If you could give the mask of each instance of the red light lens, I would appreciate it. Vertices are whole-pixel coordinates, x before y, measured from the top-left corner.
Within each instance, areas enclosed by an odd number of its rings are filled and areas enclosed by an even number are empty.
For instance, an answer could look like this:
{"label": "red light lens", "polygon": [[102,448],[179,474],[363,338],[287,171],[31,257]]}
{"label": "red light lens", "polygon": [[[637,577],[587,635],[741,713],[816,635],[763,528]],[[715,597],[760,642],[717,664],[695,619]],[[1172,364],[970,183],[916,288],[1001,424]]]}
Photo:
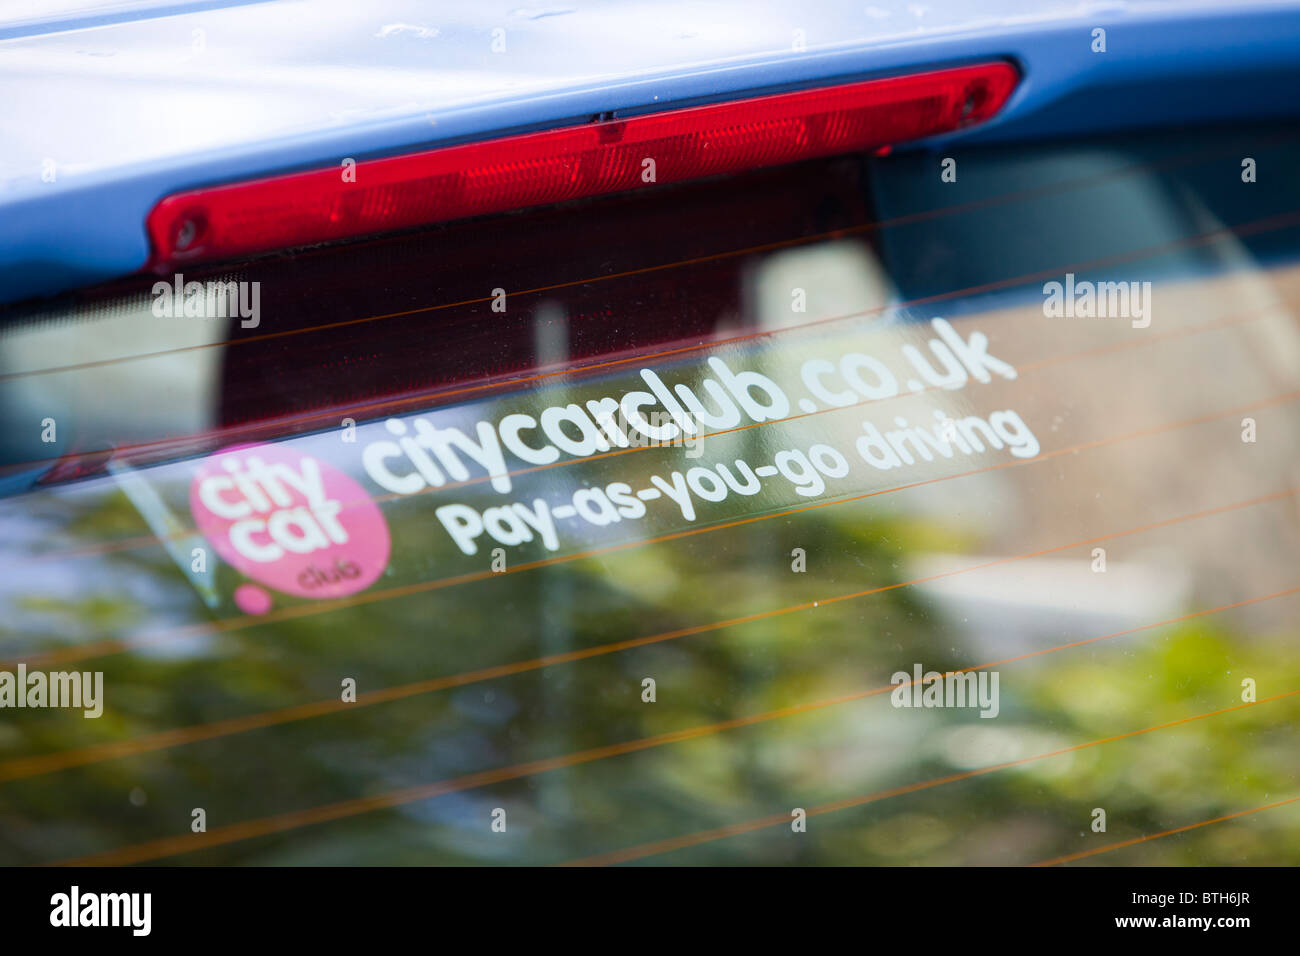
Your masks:
{"label": "red light lens", "polygon": [[179,263],[218,260],[544,204],[884,146],[937,134],[987,119],[1001,107],[1019,79],[1013,66],[999,62],[753,98],[521,135],[357,163],[352,177],[337,167],[179,193],[161,200],[146,220],[154,250],[152,265],[161,270]]}

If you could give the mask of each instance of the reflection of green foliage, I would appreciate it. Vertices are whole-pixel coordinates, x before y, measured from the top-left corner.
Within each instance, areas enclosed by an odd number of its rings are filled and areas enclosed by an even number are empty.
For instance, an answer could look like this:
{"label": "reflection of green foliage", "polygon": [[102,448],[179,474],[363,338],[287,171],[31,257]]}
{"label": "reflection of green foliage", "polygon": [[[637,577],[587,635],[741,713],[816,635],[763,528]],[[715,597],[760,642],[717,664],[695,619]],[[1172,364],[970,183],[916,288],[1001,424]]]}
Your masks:
{"label": "reflection of green foliage", "polygon": [[[452,588],[208,637],[185,656],[117,655],[81,665],[105,669],[109,708],[98,722],[54,712],[26,713],[0,734],[0,761],[336,697],[342,676],[357,678],[361,692],[818,601],[818,607],[485,682],[0,785],[0,862],[54,860],[186,831],[191,807],[205,807],[211,827],[876,688],[914,660],[939,669],[976,663],[911,587],[821,605],[827,597],[904,581],[909,555],[973,547],[966,536],[931,522],[848,504]],[[1007,665],[1002,670],[1003,715],[997,722],[950,711],[901,716],[880,696],[411,805],[180,857],[174,863],[552,862],[719,826],[953,773],[968,746],[1018,757],[1232,705],[1242,676],[1259,677],[1261,698],[1300,686],[1300,672],[1286,635],[1248,637],[1228,619],[1209,618]],[[1287,700],[812,819],[808,833],[794,839],[786,826],[710,843],[650,862],[1025,863],[1261,804],[1297,792],[1298,751]],[[1128,850],[1123,862],[1218,863],[1300,860],[1300,835],[1283,810]],[[74,620],[81,634],[130,634],[134,611],[99,593],[67,606],[36,594],[24,606],[49,615],[51,640]],[[114,556],[206,616],[180,573],[157,551]],[[510,836],[491,836],[486,819],[495,805],[510,810]],[[1087,832],[1095,806],[1107,808],[1109,833]],[[657,680],[658,702],[641,703],[641,679]],[[792,573],[789,552],[807,551],[809,573]],[[148,798],[142,807],[128,800],[135,787]]]}
{"label": "reflection of green foliage", "polygon": [[15,602],[19,608],[25,611],[48,616],[54,622],[76,623],[85,627],[88,633],[121,629],[136,617],[135,608],[127,601],[108,595],[93,595],[81,600],[70,601],[39,595],[22,596]]}
{"label": "reflection of green foliage", "polygon": [[69,535],[91,541],[106,541],[138,535],[142,533],[141,519],[127,495],[120,490],[114,489],[109,491],[100,498],[91,498],[94,507],[79,506],[63,520]]}

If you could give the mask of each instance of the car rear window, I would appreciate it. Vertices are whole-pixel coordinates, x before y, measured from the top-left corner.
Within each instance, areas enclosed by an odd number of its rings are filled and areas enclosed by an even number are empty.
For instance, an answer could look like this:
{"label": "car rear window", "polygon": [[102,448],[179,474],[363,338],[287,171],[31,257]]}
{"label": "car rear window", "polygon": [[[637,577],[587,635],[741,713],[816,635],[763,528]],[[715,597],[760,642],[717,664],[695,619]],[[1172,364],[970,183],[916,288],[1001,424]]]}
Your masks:
{"label": "car rear window", "polygon": [[0,655],[8,672],[84,675],[85,707],[12,711],[0,731],[0,862],[219,863],[1029,863],[1079,858],[1132,863],[1291,863],[1300,858],[1294,807],[1091,857],[1098,846],[1265,804],[1295,787],[1300,457],[1300,189],[1294,181],[1300,129],[1238,128],[849,157],[297,252],[192,273],[140,277],[0,315]]}

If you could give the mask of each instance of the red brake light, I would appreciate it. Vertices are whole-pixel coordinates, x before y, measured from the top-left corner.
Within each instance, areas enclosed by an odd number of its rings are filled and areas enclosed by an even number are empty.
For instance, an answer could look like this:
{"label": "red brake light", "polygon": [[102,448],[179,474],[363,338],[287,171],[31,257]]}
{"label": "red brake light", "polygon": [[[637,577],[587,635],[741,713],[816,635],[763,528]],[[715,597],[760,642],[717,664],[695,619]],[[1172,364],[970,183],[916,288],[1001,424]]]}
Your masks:
{"label": "red brake light", "polygon": [[359,162],[351,181],[336,167],[178,193],[159,201],[146,220],[154,250],[152,265],[160,270],[181,263],[235,258],[257,253],[619,191],[884,146],[937,134],[989,118],[1006,102],[1019,77],[1011,64],[996,62],[675,110]]}

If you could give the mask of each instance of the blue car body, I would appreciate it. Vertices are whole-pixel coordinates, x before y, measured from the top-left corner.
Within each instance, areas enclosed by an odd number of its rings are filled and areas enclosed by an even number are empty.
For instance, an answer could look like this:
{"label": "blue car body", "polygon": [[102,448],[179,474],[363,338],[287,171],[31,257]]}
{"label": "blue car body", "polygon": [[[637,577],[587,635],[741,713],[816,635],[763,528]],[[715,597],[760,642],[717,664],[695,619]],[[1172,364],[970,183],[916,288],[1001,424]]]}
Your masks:
{"label": "blue car body", "polygon": [[520,8],[519,0],[428,5],[408,0],[355,4],[324,1],[81,2],[43,4],[39,15],[12,8],[0,21],[0,303],[43,296],[137,272],[150,257],[144,218],[156,201],[179,190],[526,131],[763,93],[995,58],[1013,60],[1023,81],[1000,115],[980,128],[956,134],[987,141],[1161,124],[1277,116],[1299,113],[1300,5],[1294,2],[1212,4],[1176,2],[1095,3],[995,0],[976,11],[964,0],[786,3],[695,3],[678,0],[610,4],[575,0]]}

